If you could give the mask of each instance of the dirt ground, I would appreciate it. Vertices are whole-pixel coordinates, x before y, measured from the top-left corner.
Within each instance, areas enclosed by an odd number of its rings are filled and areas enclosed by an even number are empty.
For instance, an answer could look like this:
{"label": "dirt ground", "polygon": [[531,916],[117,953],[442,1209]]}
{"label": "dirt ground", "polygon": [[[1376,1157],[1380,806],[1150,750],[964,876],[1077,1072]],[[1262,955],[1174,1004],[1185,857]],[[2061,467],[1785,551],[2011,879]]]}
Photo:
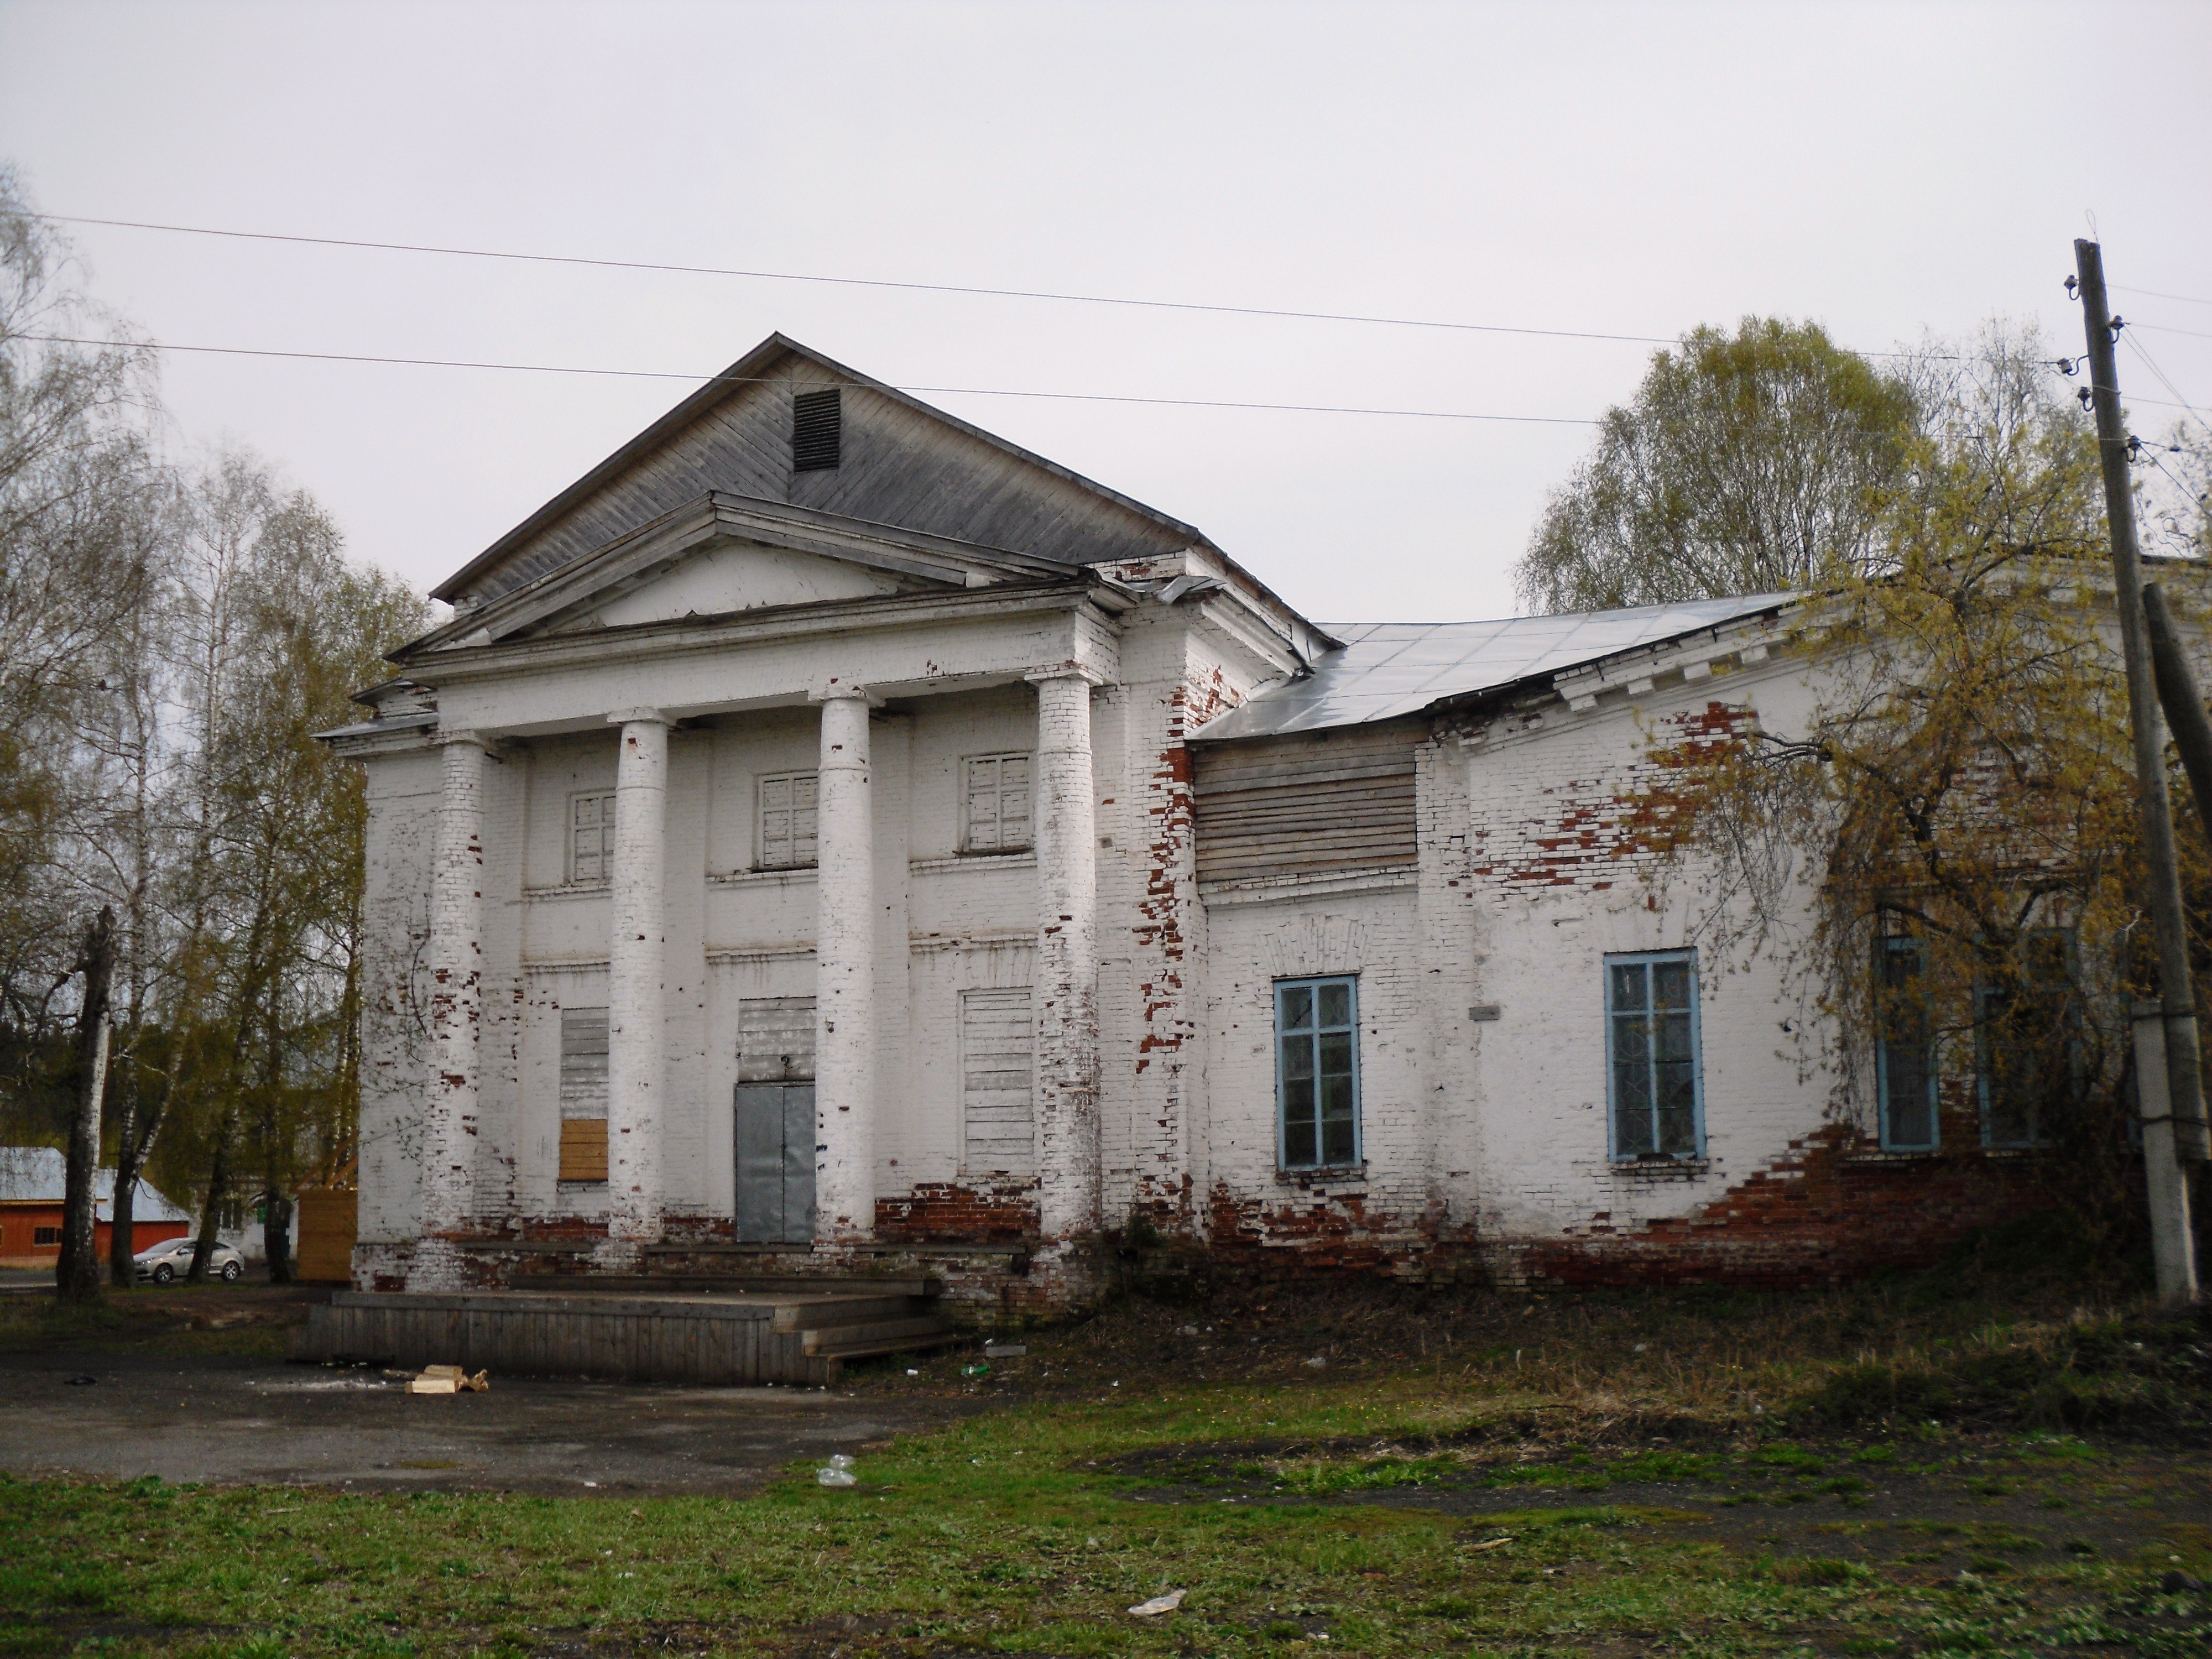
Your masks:
{"label": "dirt ground", "polygon": [[975,1408],[956,1396],[891,1396],[775,1388],[647,1388],[502,1376],[488,1393],[446,1397],[407,1396],[402,1376],[377,1369],[291,1364],[281,1358],[284,1335],[328,1290],[251,1284],[143,1290],[113,1300],[95,1316],[58,1328],[42,1324],[26,1299],[9,1297],[14,1322],[0,1329],[0,1468],[15,1475],[240,1484],[312,1484],[357,1491],[501,1491],[547,1495],[735,1494],[752,1490],[798,1460],[863,1450],[894,1436],[931,1429]]}
{"label": "dirt ground", "polygon": [[21,1476],[158,1477],[167,1482],[313,1484],[358,1490],[493,1490],[550,1495],[734,1494],[752,1489],[798,1459],[859,1452],[890,1437],[936,1426],[960,1410],[938,1400],[902,1402],[790,1389],[677,1389],[502,1378],[487,1393],[447,1397],[407,1396],[400,1382],[377,1370],[334,1370],[230,1356],[92,1355],[66,1352],[0,1357],[0,1391],[6,1397],[0,1468]]}

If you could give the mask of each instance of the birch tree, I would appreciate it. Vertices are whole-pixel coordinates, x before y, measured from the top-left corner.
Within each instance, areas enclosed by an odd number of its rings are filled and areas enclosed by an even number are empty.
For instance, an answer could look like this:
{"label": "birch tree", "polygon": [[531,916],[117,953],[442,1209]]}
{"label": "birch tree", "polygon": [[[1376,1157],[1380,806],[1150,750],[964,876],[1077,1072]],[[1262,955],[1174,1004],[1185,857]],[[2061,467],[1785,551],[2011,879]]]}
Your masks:
{"label": "birch tree", "polygon": [[1685,335],[1678,349],[1657,351],[1632,402],[1606,412],[1592,453],[1551,496],[1515,577],[1522,604],[1537,612],[1586,611],[1814,587],[1871,568],[1880,552],[1878,529],[1917,426],[1916,396],[1908,382],[1835,345],[1817,324],[1746,317],[1735,333],[1705,326]]}
{"label": "birch tree", "polygon": [[356,990],[363,808],[356,770],[334,762],[312,734],[352,718],[347,694],[381,675],[380,653],[428,625],[426,604],[395,580],[349,562],[329,514],[252,453],[234,449],[182,468],[167,459],[149,349],[93,302],[65,244],[30,212],[15,174],[0,167],[0,1120],[13,1137],[59,1142],[83,1071],[66,1034],[84,1022],[75,945],[103,905],[115,911],[111,1135],[118,1178],[112,1279],[131,1285],[133,1200],[142,1170],[203,1201],[201,1273],[218,1226],[240,1198],[269,1205],[276,1269],[284,1270],[288,1196],[303,1172],[327,1177],[352,1150],[358,1071],[349,1026]]}

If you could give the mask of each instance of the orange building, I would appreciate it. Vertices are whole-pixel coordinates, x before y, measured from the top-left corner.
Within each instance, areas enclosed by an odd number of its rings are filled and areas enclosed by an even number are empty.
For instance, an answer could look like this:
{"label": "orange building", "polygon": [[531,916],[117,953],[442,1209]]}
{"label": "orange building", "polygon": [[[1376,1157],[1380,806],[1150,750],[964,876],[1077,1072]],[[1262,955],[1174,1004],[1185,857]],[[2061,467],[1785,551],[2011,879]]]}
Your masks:
{"label": "orange building", "polygon": [[[0,1267],[52,1267],[58,1260],[63,1230],[66,1160],[61,1151],[41,1147],[0,1147]],[[142,1181],[133,1206],[133,1253],[187,1234],[191,1228],[191,1216]],[[113,1170],[95,1171],[96,1257],[106,1260],[113,1231]]]}

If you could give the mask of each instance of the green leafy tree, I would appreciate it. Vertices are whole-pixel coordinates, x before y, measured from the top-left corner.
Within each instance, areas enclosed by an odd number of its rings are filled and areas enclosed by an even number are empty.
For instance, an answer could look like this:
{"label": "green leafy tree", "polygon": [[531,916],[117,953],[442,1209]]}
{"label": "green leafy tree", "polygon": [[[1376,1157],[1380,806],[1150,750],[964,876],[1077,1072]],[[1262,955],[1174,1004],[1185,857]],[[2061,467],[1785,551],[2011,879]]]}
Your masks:
{"label": "green leafy tree", "polygon": [[[1809,1008],[1807,1061],[1834,1080],[1838,1113],[1871,1130],[1877,1038],[1923,1054],[1951,1111],[1978,1110],[1985,1086],[1993,1137],[2065,1146],[2060,1164],[2079,1196],[2115,1197],[2130,1001],[2150,985],[2126,685],[2117,649],[2094,433],[2049,370],[2049,351],[2032,331],[1992,327],[1962,351],[1923,353],[1912,368],[1923,423],[1877,529],[1878,556],[1805,605],[1802,640],[1822,661],[1818,702],[1798,730],[1756,729],[1738,742],[1655,747],[1667,787],[1651,793],[1646,831],[1663,855],[1658,880],[1690,888],[1698,930],[1722,952],[1771,952],[1788,964]],[[2206,848],[2200,836],[2185,847],[2195,889],[2204,890]]]}
{"label": "green leafy tree", "polygon": [[1817,587],[1872,569],[1881,555],[1877,528],[1905,468],[1917,422],[1915,392],[1903,377],[1879,373],[1862,357],[1837,347],[1817,324],[1747,317],[1735,333],[1705,326],[1685,336],[1678,349],[1658,351],[1632,403],[1605,415],[1593,453],[1551,497],[1515,578],[1522,605],[1533,611],[1573,611]]}
{"label": "green leafy tree", "polygon": [[245,1200],[270,1204],[273,1266],[283,1270],[287,1196],[302,1175],[326,1176],[350,1153],[358,1109],[355,1025],[364,817],[359,769],[336,763],[312,734],[351,718],[348,693],[379,675],[382,652],[428,626],[426,604],[392,579],[349,562],[329,515],[243,451],[182,468],[162,457],[149,350],[91,300],[65,243],[31,211],[15,173],[0,167],[0,1139],[60,1144],[82,1084],[68,1031],[82,996],[76,944],[103,907],[117,915],[114,1037],[106,1116],[118,1188],[112,1278],[131,1285],[133,1197],[142,1170],[178,1194],[204,1194],[206,1234]]}
{"label": "green leafy tree", "polygon": [[357,1072],[351,1048],[365,818],[359,769],[339,763],[313,735],[350,719],[349,692],[376,677],[382,653],[428,625],[424,603],[392,579],[349,563],[337,526],[305,492],[284,492],[257,459],[237,452],[221,457],[188,494],[189,566],[177,635],[198,738],[185,812],[191,848],[177,893],[192,919],[189,1011],[180,1006],[179,1097],[190,1125],[170,1156],[204,1159],[197,1171],[175,1173],[205,1195],[193,1275],[203,1277],[223,1212],[250,1199],[264,1206],[272,1273],[289,1273],[288,1196],[304,1175],[325,1174],[349,1154],[357,1120]]}

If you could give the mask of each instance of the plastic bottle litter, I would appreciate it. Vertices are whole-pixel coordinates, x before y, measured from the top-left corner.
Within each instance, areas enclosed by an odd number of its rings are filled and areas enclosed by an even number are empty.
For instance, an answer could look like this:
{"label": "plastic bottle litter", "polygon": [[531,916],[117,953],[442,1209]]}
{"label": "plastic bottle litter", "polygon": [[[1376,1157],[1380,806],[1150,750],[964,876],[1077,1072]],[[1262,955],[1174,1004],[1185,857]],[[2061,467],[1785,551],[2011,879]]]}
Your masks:
{"label": "plastic bottle litter", "polygon": [[1139,1617],[1155,1617],[1175,1611],[1185,1599],[1187,1592],[1182,1589],[1176,1589],[1131,1607],[1127,1610],[1130,1614]]}
{"label": "plastic bottle litter", "polygon": [[856,1476],[852,1473],[854,1461],[848,1455],[838,1454],[831,1456],[827,1464],[818,1468],[817,1474],[817,1484],[823,1487],[848,1488],[857,1485]]}
{"label": "plastic bottle litter", "polygon": [[991,1366],[986,1362],[980,1361],[961,1367],[960,1375],[964,1377],[978,1379],[988,1376],[991,1373]]}

